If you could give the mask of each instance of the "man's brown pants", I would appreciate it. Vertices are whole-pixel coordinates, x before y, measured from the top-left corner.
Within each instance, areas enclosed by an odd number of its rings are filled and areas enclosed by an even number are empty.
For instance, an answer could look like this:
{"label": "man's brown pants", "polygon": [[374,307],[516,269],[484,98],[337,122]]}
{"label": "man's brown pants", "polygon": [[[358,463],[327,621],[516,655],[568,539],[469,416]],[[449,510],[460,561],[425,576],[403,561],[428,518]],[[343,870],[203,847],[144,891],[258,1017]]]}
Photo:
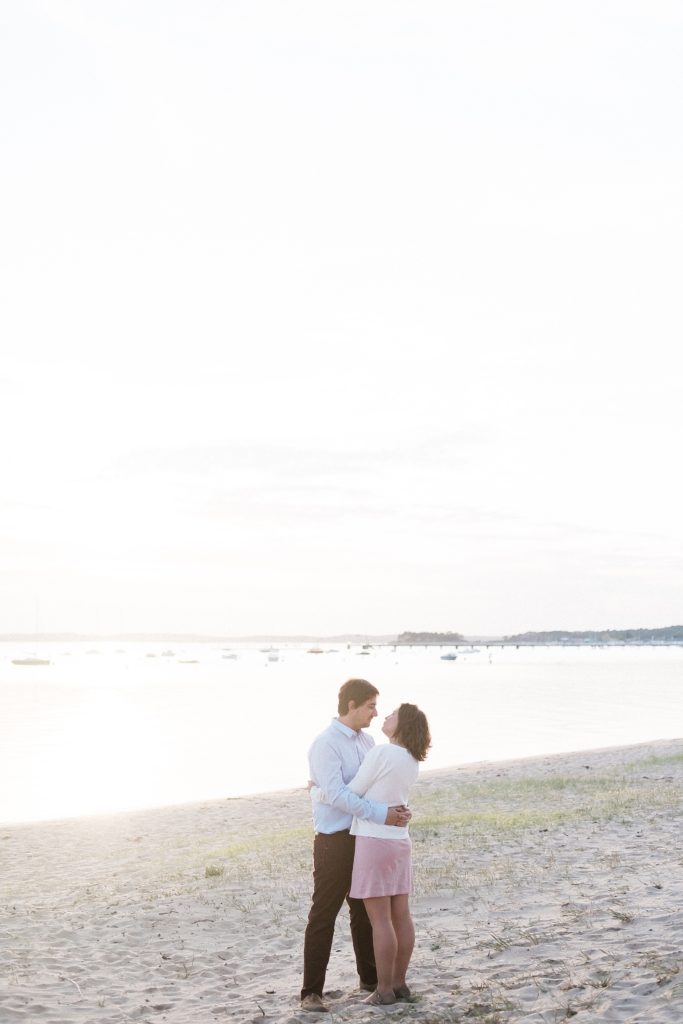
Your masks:
{"label": "man's brown pants", "polygon": [[371,926],[363,901],[349,897],[356,839],[346,830],[330,834],[317,833],[314,842],[314,888],[304,943],[304,973],[301,999],[312,992],[322,996],[333,939],[336,919],[345,898],[349,906],[351,932],[360,982],[364,987],[375,988],[377,980]]}

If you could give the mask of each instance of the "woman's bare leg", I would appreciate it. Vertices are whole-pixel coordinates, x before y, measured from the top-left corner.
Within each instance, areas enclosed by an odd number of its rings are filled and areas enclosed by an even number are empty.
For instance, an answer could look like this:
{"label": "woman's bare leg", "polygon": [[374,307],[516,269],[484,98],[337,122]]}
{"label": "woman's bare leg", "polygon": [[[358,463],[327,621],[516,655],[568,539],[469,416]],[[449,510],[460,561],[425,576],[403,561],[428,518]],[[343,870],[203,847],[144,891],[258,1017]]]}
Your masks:
{"label": "woman's bare leg", "polygon": [[406,984],[406,974],[414,948],[415,934],[409,907],[409,897],[406,893],[390,897],[391,903],[391,916],[394,932],[397,942],[397,948],[394,963],[394,972],[392,980],[392,987],[397,988]]}
{"label": "woman's bare leg", "polygon": [[398,943],[392,920],[392,896],[365,898],[364,903],[373,929],[373,942],[377,972],[377,991],[383,1000],[394,1002],[393,982],[395,971],[395,965]]}

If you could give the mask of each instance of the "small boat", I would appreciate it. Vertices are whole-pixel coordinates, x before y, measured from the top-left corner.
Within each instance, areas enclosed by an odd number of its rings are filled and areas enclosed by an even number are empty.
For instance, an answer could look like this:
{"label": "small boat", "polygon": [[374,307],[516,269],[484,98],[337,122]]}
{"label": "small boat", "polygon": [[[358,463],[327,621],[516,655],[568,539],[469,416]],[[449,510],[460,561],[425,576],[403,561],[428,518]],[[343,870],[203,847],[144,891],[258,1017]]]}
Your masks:
{"label": "small boat", "polygon": [[50,665],[50,659],[42,659],[34,657],[27,657],[29,658],[17,659],[13,659],[12,663],[16,665],[27,665],[31,666],[42,665]]}
{"label": "small boat", "polygon": [[307,650],[308,655],[309,654],[324,654],[323,650],[319,647],[313,647]]}
{"label": "small boat", "polygon": [[273,652],[268,654],[268,662],[278,662],[279,660],[279,653],[277,652]]}
{"label": "small boat", "polygon": [[457,654],[453,653],[449,653],[440,656],[440,660],[453,661],[457,660]]}
{"label": "small boat", "polygon": [[173,657],[175,656],[175,652],[171,650],[166,650],[162,652],[161,656],[164,657]]}
{"label": "small boat", "polygon": [[238,655],[235,653],[227,653],[222,655],[223,659],[230,660],[237,660]]}
{"label": "small boat", "polygon": [[199,664],[198,660],[194,659],[186,659],[188,660],[179,659],[178,663],[181,664]]}
{"label": "small boat", "polygon": [[362,650],[358,652],[357,651],[357,656],[369,656],[371,652],[368,650]]}

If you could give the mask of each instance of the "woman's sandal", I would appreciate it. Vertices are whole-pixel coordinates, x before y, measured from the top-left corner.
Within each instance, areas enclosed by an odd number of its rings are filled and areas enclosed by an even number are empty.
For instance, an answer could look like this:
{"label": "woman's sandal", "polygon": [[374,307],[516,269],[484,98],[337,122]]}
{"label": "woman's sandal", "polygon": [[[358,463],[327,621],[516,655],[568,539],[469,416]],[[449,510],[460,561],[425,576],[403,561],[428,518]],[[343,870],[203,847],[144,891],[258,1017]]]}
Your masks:
{"label": "woman's sandal", "polygon": [[370,1005],[391,1005],[397,1001],[395,994],[390,996],[383,996],[376,990],[369,996],[363,1000],[364,1003]]}

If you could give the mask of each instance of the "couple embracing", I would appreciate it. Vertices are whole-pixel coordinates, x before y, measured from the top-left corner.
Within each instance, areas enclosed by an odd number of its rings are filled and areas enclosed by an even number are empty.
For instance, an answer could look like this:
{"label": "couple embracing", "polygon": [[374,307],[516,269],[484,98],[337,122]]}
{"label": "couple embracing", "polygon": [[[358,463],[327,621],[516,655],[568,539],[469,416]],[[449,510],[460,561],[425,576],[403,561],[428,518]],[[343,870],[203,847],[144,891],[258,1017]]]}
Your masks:
{"label": "couple embracing", "polygon": [[378,1006],[410,998],[406,975],[415,942],[408,897],[412,891],[411,843],[407,829],[411,814],[407,805],[409,791],[418,776],[418,762],[424,760],[431,741],[425,714],[412,704],[403,704],[386,717],[381,729],[390,742],[376,746],[373,739],[364,731],[377,715],[377,689],[364,679],[350,679],[339,690],[338,716],[314,741],[309,752],[310,784],[315,832],[314,847],[314,888],[304,943],[304,969],[301,1009],[319,1012],[327,1010],[322,994],[332,945],[336,918],[345,899],[349,907],[351,932],[361,990],[371,993],[365,1001]]}

